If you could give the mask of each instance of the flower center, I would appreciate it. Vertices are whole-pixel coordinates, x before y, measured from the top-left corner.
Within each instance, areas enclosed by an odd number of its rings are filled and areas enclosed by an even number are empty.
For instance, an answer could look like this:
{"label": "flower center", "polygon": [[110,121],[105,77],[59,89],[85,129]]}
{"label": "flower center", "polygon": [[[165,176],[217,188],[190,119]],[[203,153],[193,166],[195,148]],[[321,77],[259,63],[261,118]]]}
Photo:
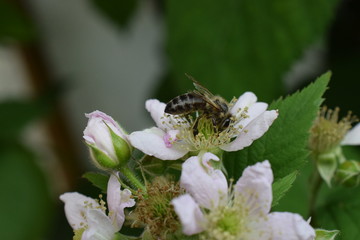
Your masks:
{"label": "flower center", "polygon": [[235,240],[240,238],[243,232],[244,226],[244,215],[241,211],[241,207],[234,205],[230,206],[229,205],[225,206],[219,206],[218,208],[211,210],[207,216],[206,231],[201,237],[201,239],[224,239]]}
{"label": "flower center", "polygon": [[[248,118],[247,112],[247,108],[244,108],[241,113],[234,116],[230,115],[227,117],[223,116],[223,121],[219,121],[219,119],[215,119],[215,116],[211,116],[204,114],[194,116],[190,115],[172,115],[166,114],[165,116],[168,129],[173,129],[168,131],[164,137],[164,141],[167,147],[172,147],[173,144],[188,151],[196,151],[205,150],[210,151],[213,149],[226,144],[230,142],[239,134],[243,127],[240,123],[243,119]],[[214,122],[226,122],[226,124],[219,126],[215,125]],[[174,129],[177,133],[176,137],[171,136]]]}
{"label": "flower center", "polygon": [[314,123],[311,130],[311,134],[309,144],[310,149],[316,154],[324,153],[330,151],[339,145],[345,135],[351,127],[351,124],[357,121],[357,117],[352,116],[350,111],[347,116],[339,120],[339,107],[334,110],[323,107],[319,113],[317,118]]}

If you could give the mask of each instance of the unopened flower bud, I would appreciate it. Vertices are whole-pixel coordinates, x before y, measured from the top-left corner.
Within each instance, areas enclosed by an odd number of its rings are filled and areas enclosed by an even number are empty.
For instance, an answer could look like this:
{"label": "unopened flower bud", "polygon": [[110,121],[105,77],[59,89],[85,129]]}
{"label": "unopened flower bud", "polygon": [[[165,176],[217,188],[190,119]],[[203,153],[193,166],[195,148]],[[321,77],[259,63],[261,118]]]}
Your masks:
{"label": "unopened flower bud", "polygon": [[131,154],[131,146],[127,139],[127,135],[123,129],[113,120],[113,118],[100,111],[94,111],[94,112],[84,115],[89,118],[87,126],[84,131],[84,135],[83,137],[90,149],[91,156],[96,166],[102,169],[114,169],[123,166],[126,164]]}
{"label": "unopened flower bud", "polygon": [[344,161],[338,168],[335,175],[335,181],[340,184],[347,187],[354,187],[359,185],[360,181],[360,163],[357,161]]}

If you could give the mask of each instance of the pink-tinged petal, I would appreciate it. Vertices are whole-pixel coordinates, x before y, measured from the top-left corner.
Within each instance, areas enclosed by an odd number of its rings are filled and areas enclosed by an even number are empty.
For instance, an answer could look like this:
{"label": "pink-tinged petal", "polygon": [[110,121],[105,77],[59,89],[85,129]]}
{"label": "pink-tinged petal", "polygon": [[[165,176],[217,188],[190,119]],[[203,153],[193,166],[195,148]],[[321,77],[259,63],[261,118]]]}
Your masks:
{"label": "pink-tinged petal", "polygon": [[259,116],[248,124],[240,133],[235,140],[225,145],[219,147],[222,149],[226,151],[237,151],[242,149],[252,144],[253,141],[261,137],[269,128],[278,115],[278,113],[276,110],[266,111]]}
{"label": "pink-tinged petal", "polygon": [[242,205],[247,211],[248,216],[252,218],[257,218],[265,215],[269,213],[271,207],[272,199],[272,189],[273,175],[270,164],[267,160],[248,167],[244,170],[243,174],[237,182],[234,188],[235,194],[235,200],[240,201]]}
{"label": "pink-tinged petal", "polygon": [[178,140],[177,135],[179,134],[179,130],[170,130],[166,132],[163,138],[166,147],[171,148],[176,141]]}
{"label": "pink-tinged petal", "polygon": [[[193,197],[200,206],[209,209],[213,208],[217,206],[221,203],[227,201],[227,195],[228,187],[226,178],[220,170],[216,169],[216,170],[211,167],[208,162],[210,160],[209,158],[204,161],[206,162],[205,166],[201,164],[202,160],[198,156],[194,156],[185,161],[182,166],[182,171],[181,175],[180,182],[181,187],[185,188],[188,193]],[[213,156],[209,155],[205,155],[205,158]],[[219,159],[214,157],[211,159]]]}
{"label": "pink-tinged petal", "polygon": [[111,136],[107,126],[102,119],[98,118],[91,118],[93,119],[89,119],[87,126],[84,131],[84,135],[83,137],[85,141],[89,144],[93,144],[94,145],[112,159],[117,159]]}
{"label": "pink-tinged petal", "polygon": [[98,209],[89,209],[86,214],[88,228],[83,232],[81,240],[111,240],[114,238],[114,234],[118,231],[111,223],[111,221],[109,217],[105,215],[105,213]]}
{"label": "pink-tinged petal", "polygon": [[248,110],[246,114],[248,117],[239,122],[237,126],[241,125],[244,128],[251,122],[263,113],[265,112],[268,106],[268,104],[261,102],[257,102],[250,106],[249,106]]}
{"label": "pink-tinged petal", "polygon": [[[113,118],[100,111],[95,111],[84,115],[89,118],[87,125],[84,131],[84,135],[83,137],[87,144],[91,145],[102,152],[110,158],[114,162],[118,162],[117,154],[116,153],[111,135],[111,131],[113,132],[122,139],[128,143],[127,135],[123,129],[113,120]],[[110,132],[109,127],[111,130]],[[126,146],[123,147],[126,148]]]}
{"label": "pink-tinged petal", "polygon": [[271,239],[282,240],[311,240],[315,239],[315,230],[311,227],[309,223],[303,219],[300,215],[292,213],[284,212],[275,212],[268,215],[269,228],[271,229],[273,235]]}
{"label": "pink-tinged petal", "polygon": [[174,207],[174,209],[178,216],[182,225],[183,234],[190,235],[196,234],[201,232],[204,230],[205,218],[202,212],[201,211],[199,206],[189,194],[185,194],[172,200],[171,203]]}
{"label": "pink-tinged petal", "polygon": [[65,193],[60,196],[60,200],[64,202],[65,204],[65,214],[70,225],[74,230],[82,228],[83,226],[82,224],[87,221],[84,218],[89,207],[90,206],[95,207],[93,208],[99,207],[99,204],[93,199],[89,197],[83,195],[76,192],[73,192],[69,193]]}
{"label": "pink-tinged petal", "polygon": [[341,145],[360,145],[360,123],[359,123],[349,131],[345,136],[342,142],[341,141]]}
{"label": "pink-tinged petal", "polygon": [[180,158],[184,156],[188,151],[178,147],[175,143],[171,148],[167,147],[164,141],[164,136],[166,133],[162,130],[158,128],[154,127],[146,130],[134,132],[129,135],[129,139],[132,145],[133,146],[148,155],[156,157],[163,160],[175,160]]}
{"label": "pink-tinged petal", "polygon": [[246,92],[240,96],[232,108],[231,107],[230,113],[235,116],[239,113],[243,111],[245,107],[248,107],[255,103],[257,100],[257,98],[255,94],[251,92]]}
{"label": "pink-tinged petal", "polygon": [[92,119],[96,119],[94,118],[100,119],[118,135],[124,139],[126,140],[127,133],[124,130],[112,117],[100,111],[97,110],[85,115],[88,119],[89,117],[89,121]]}
{"label": "pink-tinged petal", "polygon": [[120,183],[118,179],[119,178],[118,173],[113,173],[110,177],[108,184],[107,191],[107,202],[110,214],[109,215],[112,221],[112,223],[115,227],[118,232],[121,228],[125,219],[124,208],[127,207],[131,207],[135,205],[135,201],[131,197],[131,192],[127,189],[126,189],[122,191]]}

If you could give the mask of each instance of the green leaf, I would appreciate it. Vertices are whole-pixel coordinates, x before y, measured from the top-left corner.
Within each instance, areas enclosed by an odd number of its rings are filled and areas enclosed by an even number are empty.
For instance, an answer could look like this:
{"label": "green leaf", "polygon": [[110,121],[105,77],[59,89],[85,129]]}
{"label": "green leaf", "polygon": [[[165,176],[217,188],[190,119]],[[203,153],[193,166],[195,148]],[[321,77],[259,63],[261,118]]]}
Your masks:
{"label": "green leaf", "polygon": [[5,145],[3,143],[0,147],[0,184],[1,188],[0,209],[0,213],[1,239],[23,240],[24,239],[42,239],[46,238],[44,233],[51,228],[53,210],[51,207],[52,202],[50,198],[49,187],[47,180],[39,166],[36,156],[30,151],[21,145],[9,144]]}
{"label": "green leaf", "polygon": [[106,193],[107,191],[107,186],[109,178],[109,177],[110,176],[99,173],[92,172],[88,172],[84,174],[83,173],[83,177],[90,181],[94,186],[99,188],[102,192]]}
{"label": "green leaf", "polygon": [[138,0],[128,0],[124,1],[114,0],[92,0],[93,4],[107,17],[121,28],[125,27],[128,23],[130,19],[133,15],[138,5]]}
{"label": "green leaf", "polygon": [[317,225],[327,229],[336,229],[340,230],[341,234],[341,239],[348,240],[356,240],[360,239],[360,188],[358,187],[350,189],[338,188],[332,188],[331,190],[323,191],[321,198],[323,202],[318,208],[316,212],[316,219]]}
{"label": "green leaf", "polygon": [[28,41],[34,38],[35,32],[34,27],[15,4],[14,2],[8,1],[0,0],[0,42],[10,40]]}
{"label": "green leaf", "polygon": [[281,178],[293,172],[301,167],[305,163],[309,153],[307,148],[309,133],[313,120],[316,118],[319,107],[323,100],[322,96],[327,87],[330,76],[329,72],[320,77],[314,82],[300,92],[295,93],[283,100],[281,99],[270,105],[269,109],[278,109],[279,113],[279,117],[275,120],[273,124],[265,135],[243,150],[236,152],[228,152],[224,153],[224,165],[231,178],[238,179],[243,170],[247,166],[252,165],[260,161],[269,160],[271,164],[275,178]]}
{"label": "green leaf", "polygon": [[263,0],[254,1],[250,0],[209,1],[203,0],[194,1],[188,0],[179,1],[171,0],[166,2],[166,14],[168,38],[168,50],[171,67],[171,77],[175,79],[173,86],[180,94],[192,88],[191,82],[183,75],[187,72],[213,92],[229,99],[246,91],[254,91],[262,101],[269,101],[283,94],[283,74],[288,71],[295,60],[299,58],[307,47],[323,37],[331,20],[337,0],[277,0],[273,1]]}
{"label": "green leaf", "polygon": [[288,190],[292,187],[293,183],[295,180],[298,172],[296,170],[288,175],[274,182],[272,186],[273,198],[272,207],[276,206],[281,198],[285,195]]}
{"label": "green leaf", "polygon": [[22,131],[27,124],[41,115],[43,111],[40,107],[37,102],[26,100],[7,100],[0,103],[0,112],[6,113],[6,118],[5,116],[0,118],[0,126],[2,126],[2,129],[0,133],[0,139],[6,139],[18,137],[18,136]]}
{"label": "green leaf", "polygon": [[316,236],[315,240],[334,240],[339,233],[339,231],[338,230],[334,230],[330,231],[322,229],[316,229]]}

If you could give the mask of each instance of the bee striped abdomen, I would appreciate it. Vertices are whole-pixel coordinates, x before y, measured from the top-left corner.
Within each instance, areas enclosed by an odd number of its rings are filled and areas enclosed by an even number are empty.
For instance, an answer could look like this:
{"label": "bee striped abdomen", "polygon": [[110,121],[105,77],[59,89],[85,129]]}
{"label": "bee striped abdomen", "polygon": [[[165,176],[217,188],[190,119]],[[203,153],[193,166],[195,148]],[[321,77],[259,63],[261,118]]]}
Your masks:
{"label": "bee striped abdomen", "polygon": [[202,110],[206,105],[206,103],[201,96],[195,93],[187,93],[176,97],[168,102],[165,109],[165,113],[172,114],[188,114],[195,111]]}

